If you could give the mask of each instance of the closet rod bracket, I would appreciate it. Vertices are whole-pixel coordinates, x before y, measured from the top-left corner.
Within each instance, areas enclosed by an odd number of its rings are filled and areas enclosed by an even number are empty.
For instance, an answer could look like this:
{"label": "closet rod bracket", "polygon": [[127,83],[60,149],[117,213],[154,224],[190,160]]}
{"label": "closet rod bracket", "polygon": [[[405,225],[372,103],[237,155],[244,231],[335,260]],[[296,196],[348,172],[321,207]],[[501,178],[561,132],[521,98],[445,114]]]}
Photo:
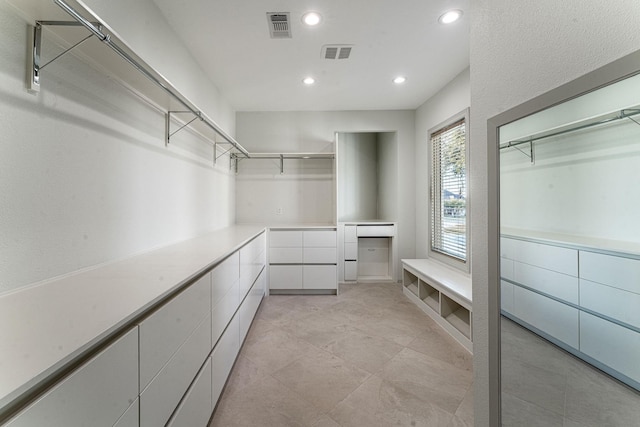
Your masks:
{"label": "closet rod bracket", "polygon": [[[194,111],[196,112],[188,110],[184,111],[168,111],[166,114],[166,133],[165,146],[168,146],[170,143],[170,138],[177,133],[188,126],[193,122],[198,119],[203,121],[203,119],[200,111]],[[176,130],[171,132],[171,114],[193,114],[194,116],[192,119],[185,123]]]}
{"label": "closet rod bracket", "polygon": [[[49,65],[83,43],[95,34],[92,33],[63,51],[47,62],[42,64],[42,34],[44,26],[56,26],[79,27],[84,27],[84,25],[76,21],[50,21],[40,20],[35,22],[29,45],[28,66],[29,77],[28,86],[28,90],[32,92],[39,92],[40,88],[40,75],[42,70]],[[101,31],[102,28],[100,23],[91,23]]]}

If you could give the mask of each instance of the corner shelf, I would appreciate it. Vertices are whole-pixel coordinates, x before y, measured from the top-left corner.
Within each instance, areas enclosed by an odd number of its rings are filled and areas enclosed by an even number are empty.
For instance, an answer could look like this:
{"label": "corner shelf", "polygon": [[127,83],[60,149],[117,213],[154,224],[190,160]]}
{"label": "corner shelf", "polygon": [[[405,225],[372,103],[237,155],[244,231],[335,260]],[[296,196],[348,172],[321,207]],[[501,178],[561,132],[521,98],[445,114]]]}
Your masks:
{"label": "corner shelf", "polygon": [[471,281],[469,277],[461,273],[435,261],[425,259],[411,260],[403,259],[403,288],[404,294],[470,352],[472,352],[472,315],[471,292]]}

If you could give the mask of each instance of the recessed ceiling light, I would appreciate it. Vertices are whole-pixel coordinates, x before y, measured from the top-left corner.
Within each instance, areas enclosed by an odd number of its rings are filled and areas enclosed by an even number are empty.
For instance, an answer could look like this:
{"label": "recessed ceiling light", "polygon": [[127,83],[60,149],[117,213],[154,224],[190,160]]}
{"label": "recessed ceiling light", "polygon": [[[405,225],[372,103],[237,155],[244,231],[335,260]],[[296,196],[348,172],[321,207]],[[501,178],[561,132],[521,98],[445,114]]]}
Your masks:
{"label": "recessed ceiling light", "polygon": [[306,85],[311,85],[315,83],[315,79],[312,77],[307,77],[303,79],[303,83]]}
{"label": "recessed ceiling light", "polygon": [[398,76],[394,78],[393,81],[396,84],[401,84],[406,82],[406,77],[402,76]]}
{"label": "recessed ceiling light", "polygon": [[319,13],[315,12],[308,12],[303,15],[302,20],[306,25],[310,26],[314,26],[320,23],[321,19],[321,15]]}
{"label": "recessed ceiling light", "polygon": [[443,24],[448,24],[452,23],[456,21],[461,17],[463,13],[461,10],[456,9],[445,12],[445,13],[439,17],[438,21]]}

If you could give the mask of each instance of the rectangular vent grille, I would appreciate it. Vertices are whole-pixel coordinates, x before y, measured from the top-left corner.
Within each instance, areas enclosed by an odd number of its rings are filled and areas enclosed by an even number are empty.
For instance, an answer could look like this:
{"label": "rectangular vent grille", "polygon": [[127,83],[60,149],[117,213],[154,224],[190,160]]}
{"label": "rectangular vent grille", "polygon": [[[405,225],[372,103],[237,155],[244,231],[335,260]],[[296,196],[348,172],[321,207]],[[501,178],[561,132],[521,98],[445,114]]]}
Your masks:
{"label": "rectangular vent grille", "polygon": [[353,45],[324,45],[322,49],[322,58],[332,60],[339,59],[347,59],[350,57]]}
{"label": "rectangular vent grille", "polygon": [[288,12],[267,13],[270,36],[272,38],[278,39],[285,38],[291,38],[291,32],[289,16]]}

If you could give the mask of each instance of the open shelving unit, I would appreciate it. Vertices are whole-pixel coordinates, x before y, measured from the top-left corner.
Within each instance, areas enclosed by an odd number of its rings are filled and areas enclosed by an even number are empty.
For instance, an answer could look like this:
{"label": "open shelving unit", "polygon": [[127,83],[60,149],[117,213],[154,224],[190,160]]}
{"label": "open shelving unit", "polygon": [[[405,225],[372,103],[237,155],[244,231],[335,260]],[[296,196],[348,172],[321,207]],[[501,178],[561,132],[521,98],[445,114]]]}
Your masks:
{"label": "open shelving unit", "polygon": [[466,275],[438,262],[425,259],[403,259],[403,290],[405,295],[435,321],[470,352],[472,352],[472,312],[471,279]]}

